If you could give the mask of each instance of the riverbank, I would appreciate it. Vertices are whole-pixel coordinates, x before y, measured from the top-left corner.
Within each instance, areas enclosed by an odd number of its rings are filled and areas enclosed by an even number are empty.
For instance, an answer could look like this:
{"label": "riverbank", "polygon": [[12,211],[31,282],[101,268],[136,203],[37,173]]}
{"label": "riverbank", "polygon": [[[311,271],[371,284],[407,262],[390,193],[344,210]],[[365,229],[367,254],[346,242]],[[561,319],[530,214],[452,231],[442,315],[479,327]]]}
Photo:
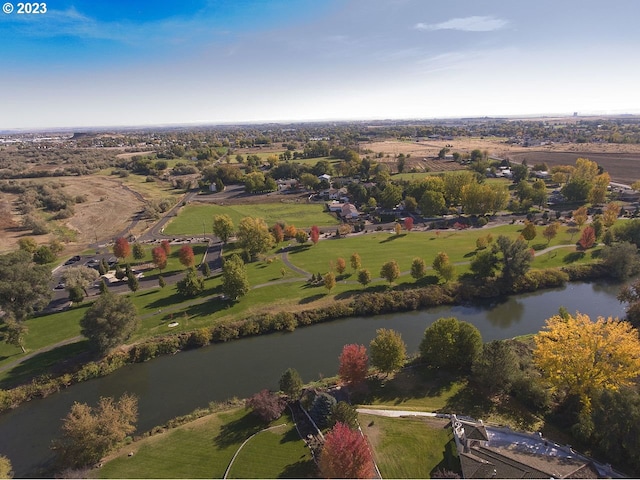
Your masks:
{"label": "riverbank", "polygon": [[252,315],[240,320],[197,329],[193,331],[155,337],[125,348],[119,348],[102,359],[73,366],[55,377],[45,376],[34,378],[28,383],[6,390],[0,390],[0,412],[17,407],[22,403],[38,397],[46,397],[70,386],[91,379],[106,376],[129,364],[143,362],[159,356],[176,354],[181,351],[204,347],[212,343],[223,343],[233,340],[284,331],[291,332],[296,328],[353,316],[365,317],[388,313],[418,310],[444,305],[469,304],[475,300],[497,298],[515,294],[559,287],[573,280],[583,281],[606,277],[607,272],[597,265],[584,265],[541,270],[532,270],[511,285],[506,285],[498,279],[487,279],[481,282],[468,278],[458,282],[441,285],[429,285],[419,288],[408,288],[361,294],[341,299],[321,308],[293,312],[265,313]]}

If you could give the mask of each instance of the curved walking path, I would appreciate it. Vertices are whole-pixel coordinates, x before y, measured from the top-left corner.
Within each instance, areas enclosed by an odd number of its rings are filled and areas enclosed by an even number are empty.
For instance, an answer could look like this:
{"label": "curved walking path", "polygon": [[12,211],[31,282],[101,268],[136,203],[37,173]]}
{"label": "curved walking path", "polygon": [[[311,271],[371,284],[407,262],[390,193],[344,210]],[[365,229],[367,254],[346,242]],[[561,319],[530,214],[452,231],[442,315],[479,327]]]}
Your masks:
{"label": "curved walking path", "polygon": [[297,273],[306,277],[311,277],[310,273],[298,267],[292,263],[290,261],[288,257],[288,251],[285,250],[281,255],[282,260],[285,266]]}
{"label": "curved walking path", "polygon": [[254,437],[260,433],[288,425],[285,423],[274,426],[266,428],[255,433],[248,438],[243,442],[235,453],[230,462],[224,474],[223,479],[227,479],[228,474],[237,456],[245,445],[247,443]]}

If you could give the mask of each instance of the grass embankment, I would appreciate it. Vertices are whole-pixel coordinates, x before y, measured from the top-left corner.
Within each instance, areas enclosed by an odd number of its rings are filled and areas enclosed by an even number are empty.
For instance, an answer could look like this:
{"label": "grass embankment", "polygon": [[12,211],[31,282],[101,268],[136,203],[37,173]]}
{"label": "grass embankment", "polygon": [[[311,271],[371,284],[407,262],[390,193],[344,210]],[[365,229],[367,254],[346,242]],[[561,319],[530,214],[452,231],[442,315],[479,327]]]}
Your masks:
{"label": "grass embankment", "polygon": [[288,224],[292,224],[299,228],[309,228],[314,225],[323,226],[333,226],[339,223],[335,216],[325,212],[323,204],[304,204],[279,202],[281,203],[268,203],[253,205],[231,205],[227,206],[213,205],[188,205],[182,208],[179,214],[164,228],[164,233],[168,235],[195,235],[203,233],[203,221],[205,226],[205,230],[210,233],[212,220],[214,215],[225,214],[229,215],[236,226],[246,217],[254,217],[263,218],[270,227],[279,221]]}
{"label": "grass embankment", "polygon": [[245,440],[255,434],[240,451],[229,472],[228,478],[307,478],[315,473],[315,467],[309,451],[298,435],[288,411],[270,426],[287,424],[268,431],[261,431],[268,426],[242,408],[213,414],[169,431],[143,439],[125,447],[98,471],[99,478],[222,478],[233,456]]}

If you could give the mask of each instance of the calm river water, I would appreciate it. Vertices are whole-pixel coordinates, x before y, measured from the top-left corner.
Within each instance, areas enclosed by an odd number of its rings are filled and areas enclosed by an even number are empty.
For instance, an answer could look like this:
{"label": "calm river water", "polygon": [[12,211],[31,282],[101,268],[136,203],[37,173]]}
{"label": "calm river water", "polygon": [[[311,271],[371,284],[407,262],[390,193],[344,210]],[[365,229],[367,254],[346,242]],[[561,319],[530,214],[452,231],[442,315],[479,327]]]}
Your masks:
{"label": "calm river water", "polygon": [[263,388],[276,389],[281,374],[289,367],[297,368],[304,381],[337,374],[340,350],[347,343],[369,344],[378,328],[391,328],[401,333],[410,353],[416,353],[425,328],[442,316],[453,316],[477,325],[485,341],[538,332],[547,318],[555,314],[562,305],[572,313],[579,311],[592,316],[624,316],[624,306],[615,299],[620,286],[606,283],[577,283],[558,289],[516,296],[470,306],[449,306],[420,311],[363,318],[350,318],[298,329],[292,332],[245,339],[155,359],[146,363],[127,366],[106,377],[75,385],[49,398],[34,400],[0,416],[0,453],[10,457],[16,477],[38,476],[39,467],[51,459],[50,442],[58,435],[61,422],[75,400],[94,405],[101,396],[119,396],[128,391],[139,397],[139,412],[138,431],[145,431],[170,419],[207,405],[211,401],[220,401],[234,396],[247,397]]}

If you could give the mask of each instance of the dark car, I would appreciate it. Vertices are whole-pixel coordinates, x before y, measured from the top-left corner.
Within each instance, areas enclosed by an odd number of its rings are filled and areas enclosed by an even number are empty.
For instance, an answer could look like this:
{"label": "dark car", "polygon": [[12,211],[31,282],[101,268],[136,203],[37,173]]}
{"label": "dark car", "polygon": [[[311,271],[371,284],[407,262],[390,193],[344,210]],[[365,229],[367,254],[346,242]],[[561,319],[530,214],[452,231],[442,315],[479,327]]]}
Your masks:
{"label": "dark car", "polygon": [[81,260],[81,257],[76,255],[67,260],[64,265],[70,265],[75,263]]}

